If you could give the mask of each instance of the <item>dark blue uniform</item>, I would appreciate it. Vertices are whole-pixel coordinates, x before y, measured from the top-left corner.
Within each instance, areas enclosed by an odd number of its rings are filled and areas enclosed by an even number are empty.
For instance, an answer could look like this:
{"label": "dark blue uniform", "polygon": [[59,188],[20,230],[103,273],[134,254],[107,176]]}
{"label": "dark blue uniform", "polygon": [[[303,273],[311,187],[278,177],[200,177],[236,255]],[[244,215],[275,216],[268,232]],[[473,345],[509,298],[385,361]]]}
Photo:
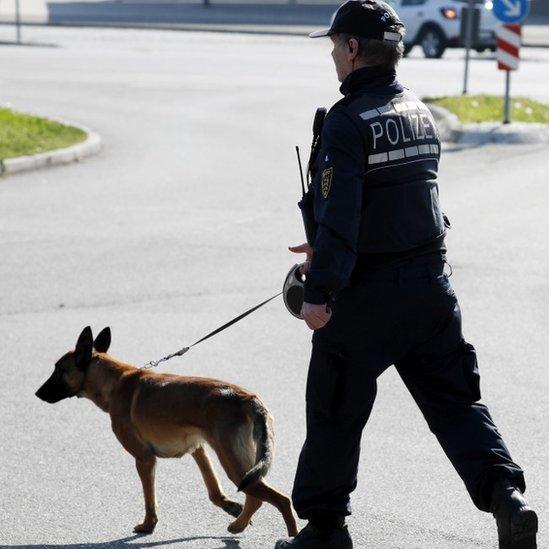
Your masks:
{"label": "dark blue uniform", "polygon": [[437,183],[440,143],[434,120],[425,105],[399,84],[393,70],[377,66],[355,70],[340,86],[345,97],[328,112],[312,172],[311,197],[317,226],[312,263],[305,286],[305,301],[316,304],[328,303],[333,313],[326,327],[315,331],[307,384],[307,437],[301,453],[293,491],[294,506],[300,518],[311,518],[315,512],[346,516],[351,513],[349,496],[356,486],[361,434],[375,401],[377,377],[393,363],[462,480],[476,506],[488,511],[494,479],[507,476],[524,492],[523,471],[514,463],[484,404],[480,404],[479,377],[475,349],[463,339],[459,306],[444,270],[444,218],[440,208]]}

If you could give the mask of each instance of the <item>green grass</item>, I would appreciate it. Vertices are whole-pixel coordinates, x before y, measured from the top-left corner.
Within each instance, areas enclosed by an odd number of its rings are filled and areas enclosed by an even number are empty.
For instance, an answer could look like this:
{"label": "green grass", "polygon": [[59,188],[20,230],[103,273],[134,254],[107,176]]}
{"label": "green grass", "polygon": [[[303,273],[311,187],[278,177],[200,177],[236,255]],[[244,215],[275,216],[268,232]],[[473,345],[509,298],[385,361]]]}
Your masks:
{"label": "green grass", "polygon": [[76,128],[38,117],[14,112],[5,108],[0,108],[0,160],[26,155],[31,155],[55,149],[63,148],[83,141],[87,136],[86,132]]}
{"label": "green grass", "polygon": [[[462,123],[493,122],[501,122],[503,118],[503,97],[487,95],[478,95],[476,96],[455,96],[432,98],[426,98],[425,101],[439,105],[456,114]],[[549,106],[533,100],[522,97],[511,97],[511,121],[518,122],[543,123],[549,123]]]}

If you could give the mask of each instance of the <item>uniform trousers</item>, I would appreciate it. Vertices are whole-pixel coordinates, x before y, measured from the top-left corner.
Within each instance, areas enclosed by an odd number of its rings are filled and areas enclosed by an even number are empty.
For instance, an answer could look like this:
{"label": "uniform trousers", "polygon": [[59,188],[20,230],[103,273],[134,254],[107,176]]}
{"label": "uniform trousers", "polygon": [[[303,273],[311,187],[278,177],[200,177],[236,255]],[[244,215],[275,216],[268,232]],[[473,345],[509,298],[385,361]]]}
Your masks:
{"label": "uniform trousers", "polygon": [[[350,494],[356,488],[361,436],[376,397],[377,377],[390,366],[394,365],[450,461],[462,480],[475,505],[483,511],[489,511],[492,486],[497,477],[510,477],[520,490],[525,491],[523,472],[514,462],[485,405],[480,403],[479,375],[475,348],[463,339],[460,311],[456,296],[444,271],[444,262],[439,254],[414,259],[399,267],[385,268],[357,277],[342,291],[332,306],[332,316],[326,327],[315,331],[306,389],[306,439],[299,458],[292,496],[295,509],[301,518],[308,519],[315,514],[351,515]],[[398,421],[398,410],[393,420]]]}

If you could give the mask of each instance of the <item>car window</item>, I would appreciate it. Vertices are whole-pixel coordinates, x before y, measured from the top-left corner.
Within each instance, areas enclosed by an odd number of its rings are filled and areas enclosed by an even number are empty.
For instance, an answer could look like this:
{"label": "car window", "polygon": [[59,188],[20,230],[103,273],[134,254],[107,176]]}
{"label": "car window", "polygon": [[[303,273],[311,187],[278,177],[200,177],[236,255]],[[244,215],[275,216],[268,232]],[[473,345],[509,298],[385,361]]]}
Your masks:
{"label": "car window", "polygon": [[423,5],[425,4],[427,0],[402,0],[402,7],[409,6],[418,6]]}

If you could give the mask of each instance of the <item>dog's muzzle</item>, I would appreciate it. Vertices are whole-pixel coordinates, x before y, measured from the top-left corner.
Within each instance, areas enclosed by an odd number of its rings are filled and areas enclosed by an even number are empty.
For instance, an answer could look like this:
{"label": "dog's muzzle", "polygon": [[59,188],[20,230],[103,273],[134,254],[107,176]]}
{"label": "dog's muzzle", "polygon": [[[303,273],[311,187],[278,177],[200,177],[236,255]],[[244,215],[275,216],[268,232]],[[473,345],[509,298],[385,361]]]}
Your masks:
{"label": "dog's muzzle", "polygon": [[51,404],[59,402],[61,400],[75,396],[76,392],[72,391],[65,381],[55,371],[46,382],[36,391],[35,396],[46,402]]}
{"label": "dog's muzzle", "polygon": [[301,319],[301,310],[304,298],[304,276],[299,272],[300,265],[296,263],[290,270],[285,279],[283,287],[283,297],[284,303],[288,311],[296,318]]}

